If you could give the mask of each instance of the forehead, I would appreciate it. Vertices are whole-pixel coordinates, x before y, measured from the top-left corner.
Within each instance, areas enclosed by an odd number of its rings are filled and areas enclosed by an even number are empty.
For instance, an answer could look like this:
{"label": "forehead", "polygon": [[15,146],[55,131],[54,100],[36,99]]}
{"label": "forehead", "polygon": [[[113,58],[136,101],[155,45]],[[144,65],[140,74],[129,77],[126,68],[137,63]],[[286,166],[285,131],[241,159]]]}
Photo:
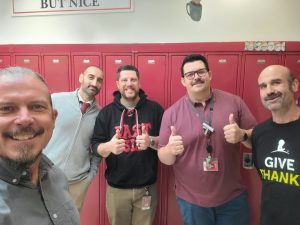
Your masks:
{"label": "forehead", "polygon": [[23,101],[39,99],[46,99],[50,103],[49,95],[49,91],[45,84],[43,82],[32,76],[28,76],[24,75],[26,76],[16,78],[6,77],[0,77],[0,101],[5,101],[9,100],[18,101]]}
{"label": "forehead", "polygon": [[129,78],[138,78],[137,73],[135,71],[131,70],[124,70],[120,72],[120,79]]}
{"label": "forehead", "polygon": [[94,67],[93,66],[88,68],[84,71],[85,76],[86,75],[87,75],[91,74],[99,78],[99,77],[102,78],[103,78],[103,74],[102,70],[98,69],[100,68]]}
{"label": "forehead", "polygon": [[187,72],[196,70],[206,68],[204,62],[200,60],[197,61],[189,62],[185,64],[183,68],[184,72]]}
{"label": "forehead", "polygon": [[285,69],[281,68],[277,67],[279,68],[274,67],[276,68],[268,68],[263,71],[258,78],[258,82],[259,84],[263,83],[267,83],[272,81],[273,80],[288,80],[288,73]]}

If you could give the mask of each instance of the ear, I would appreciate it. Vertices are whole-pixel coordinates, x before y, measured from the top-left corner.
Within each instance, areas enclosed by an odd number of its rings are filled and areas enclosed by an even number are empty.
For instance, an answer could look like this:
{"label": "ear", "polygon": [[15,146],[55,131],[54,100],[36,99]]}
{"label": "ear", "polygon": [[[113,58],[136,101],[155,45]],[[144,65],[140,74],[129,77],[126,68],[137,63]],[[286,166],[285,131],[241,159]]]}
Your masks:
{"label": "ear", "polygon": [[186,87],[186,83],[184,77],[181,77],[181,82],[184,87]]}
{"label": "ear", "polygon": [[298,79],[295,78],[292,84],[292,89],[295,94],[297,92],[299,87],[299,83]]}
{"label": "ear", "polygon": [[210,71],[208,71],[208,74],[209,80],[212,80],[212,72]]}
{"label": "ear", "polygon": [[81,73],[79,77],[79,83],[82,84],[83,82],[83,77],[85,76]]}
{"label": "ear", "polygon": [[53,117],[54,121],[55,121],[58,115],[58,111],[55,109],[53,109]]}

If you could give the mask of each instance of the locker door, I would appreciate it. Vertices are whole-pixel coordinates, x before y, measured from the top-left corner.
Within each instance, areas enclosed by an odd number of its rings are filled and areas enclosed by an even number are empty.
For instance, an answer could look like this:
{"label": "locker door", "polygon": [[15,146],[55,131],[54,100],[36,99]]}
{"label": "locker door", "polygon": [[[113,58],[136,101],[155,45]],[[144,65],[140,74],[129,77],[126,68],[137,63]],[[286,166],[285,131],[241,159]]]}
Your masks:
{"label": "locker door", "polygon": [[149,99],[157,101],[161,106],[165,106],[166,85],[167,75],[167,55],[137,55],[137,68],[139,69],[140,75],[141,88],[145,91]]}
{"label": "locker door", "polygon": [[72,81],[69,66],[69,55],[44,55],[43,58],[43,74],[48,85],[51,93],[57,92],[70,91],[72,86]]}
{"label": "locker door", "polygon": [[40,67],[40,63],[39,61],[40,59],[38,55],[15,55],[15,62],[16,66],[19,66],[28,68],[39,73],[41,72]]}
{"label": "locker door", "polygon": [[9,55],[0,55],[0,69],[3,68],[5,68],[11,66],[11,56]]}
{"label": "locker door", "polygon": [[186,94],[186,90],[181,83],[181,65],[185,55],[171,55],[170,60],[170,105],[171,105],[176,102],[179,98]]}
{"label": "locker door", "polygon": [[[100,225],[100,220],[99,214],[100,210],[100,189],[99,185],[100,179],[100,173],[98,173],[92,182],[85,197],[84,203],[80,215],[82,225]],[[72,62],[74,82],[73,90],[74,90],[80,87],[79,79],[79,75],[89,66],[93,65],[100,66],[100,55],[73,55],[73,64]],[[101,91],[96,98],[100,105],[102,104],[100,100],[100,94],[103,90],[103,86]]]}
{"label": "locker door", "polygon": [[[259,91],[258,86],[257,79],[260,73],[263,69],[269,65],[276,64],[280,63],[280,55],[245,55],[244,69],[245,69],[243,90],[242,91],[244,100],[256,118],[258,122],[262,121],[270,117],[270,112],[263,107],[259,95]],[[259,225],[260,209],[261,187],[261,182],[255,169],[246,170],[248,169],[241,169],[243,180],[248,192],[248,199],[251,212],[251,225]],[[250,151],[249,149],[243,148],[243,152]]]}
{"label": "locker door", "polygon": [[130,54],[126,55],[104,55],[104,73],[105,77],[104,81],[105,85],[105,103],[106,105],[112,102],[113,101],[113,97],[112,93],[117,89],[116,82],[116,78],[117,70],[121,65],[128,64],[133,64],[132,56],[133,55]]}
{"label": "locker door", "polygon": [[[291,69],[293,73],[298,80],[300,80],[300,53],[293,55],[286,55],[284,65]],[[296,94],[297,99],[300,99],[300,90],[298,90],[298,92]],[[298,101],[299,104],[299,100]]]}
{"label": "locker door", "polygon": [[[100,56],[98,55],[74,55],[73,58],[73,64],[72,62],[73,72],[74,81],[73,83],[74,85],[72,86],[74,90],[80,87],[79,79],[79,75],[89,66],[96,65],[94,66],[98,66],[102,69],[101,65]],[[104,85],[103,85],[100,92],[97,96],[96,98],[100,105],[104,104],[103,103],[103,101]]]}
{"label": "locker door", "polygon": [[210,69],[211,72],[212,70],[212,87],[215,88],[223,90],[234,94],[237,94],[237,85],[239,70],[239,59],[240,59],[239,55],[232,55],[212,54],[208,54],[207,57]]}
{"label": "locker door", "polygon": [[264,68],[270,65],[275,64],[280,64],[280,55],[246,55],[245,58],[245,65],[244,63],[245,69],[244,79],[243,92],[243,98],[252,112],[255,116],[258,122],[262,121],[270,117],[270,112],[266,109],[263,106],[260,99],[258,85],[257,80],[260,73]]}

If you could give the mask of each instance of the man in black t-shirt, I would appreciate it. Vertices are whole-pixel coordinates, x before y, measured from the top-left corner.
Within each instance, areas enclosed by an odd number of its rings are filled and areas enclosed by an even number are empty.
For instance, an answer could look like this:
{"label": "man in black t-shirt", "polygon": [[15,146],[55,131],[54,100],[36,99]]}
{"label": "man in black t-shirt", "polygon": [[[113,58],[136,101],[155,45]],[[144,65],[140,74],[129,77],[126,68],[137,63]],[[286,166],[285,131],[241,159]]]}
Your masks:
{"label": "man in black t-shirt", "polygon": [[254,128],[252,135],[252,142],[254,163],[262,180],[261,220],[261,225],[300,225],[300,215],[299,211],[300,203],[300,137],[299,133],[300,129],[300,108],[297,106],[294,94],[298,89],[299,82],[294,76],[289,68],[279,65],[271,65],[264,69],[261,73],[258,79],[261,100],[264,106],[271,111],[272,117]]}

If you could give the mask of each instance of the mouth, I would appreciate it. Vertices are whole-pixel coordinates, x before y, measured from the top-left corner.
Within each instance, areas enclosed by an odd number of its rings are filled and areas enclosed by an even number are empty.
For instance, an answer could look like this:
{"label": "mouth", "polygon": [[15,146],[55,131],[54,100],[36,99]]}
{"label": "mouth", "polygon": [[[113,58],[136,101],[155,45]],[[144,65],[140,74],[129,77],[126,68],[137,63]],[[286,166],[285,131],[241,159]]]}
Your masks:
{"label": "mouth", "polygon": [[282,93],[278,92],[276,93],[272,93],[264,98],[265,101],[272,102],[276,101],[278,98],[282,96]]}
{"label": "mouth", "polygon": [[34,139],[35,137],[44,133],[44,129],[40,128],[41,129],[35,129],[31,127],[27,128],[20,128],[7,132],[4,133],[4,136],[11,139],[15,141],[26,141]]}

